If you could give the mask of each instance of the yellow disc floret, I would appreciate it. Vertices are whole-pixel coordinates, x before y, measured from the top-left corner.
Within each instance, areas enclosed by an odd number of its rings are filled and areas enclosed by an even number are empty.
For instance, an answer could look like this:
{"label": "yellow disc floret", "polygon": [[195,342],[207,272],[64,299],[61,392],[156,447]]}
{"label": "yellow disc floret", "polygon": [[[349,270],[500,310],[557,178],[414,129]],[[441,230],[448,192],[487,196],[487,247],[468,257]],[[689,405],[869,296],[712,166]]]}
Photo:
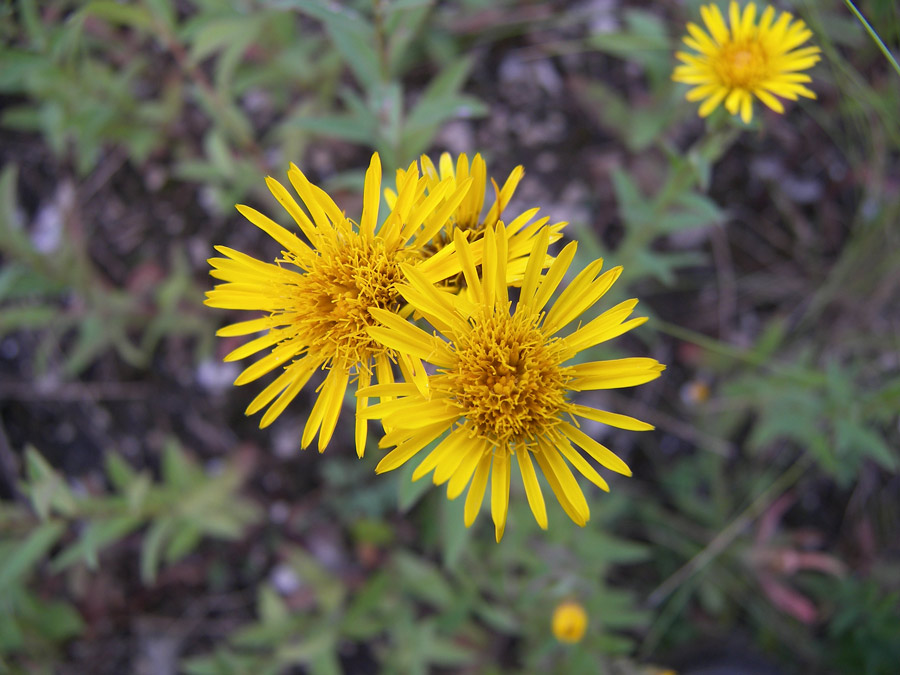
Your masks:
{"label": "yellow disc floret", "polygon": [[564,396],[566,378],[564,369],[559,367],[559,356],[554,346],[555,340],[548,340],[538,327],[539,316],[520,313],[510,316],[508,312],[485,313],[473,323],[472,331],[462,336],[456,346],[458,366],[447,373],[445,378],[436,378],[436,389],[446,388],[461,408],[469,429],[473,435],[504,447],[541,437],[560,422],[560,413],[568,406]]}
{"label": "yellow disc floret", "polygon": [[346,227],[341,237],[322,241],[320,245],[320,255],[316,256],[306,273],[298,279],[288,299],[287,313],[291,315],[290,324],[298,334],[306,338],[309,353],[337,361],[367,362],[369,358],[385,350],[380,344],[370,338],[366,329],[376,324],[369,310],[374,307],[394,311],[399,309],[401,300],[396,285],[403,279],[399,263],[410,255],[396,248],[388,249],[381,238],[369,240]]}

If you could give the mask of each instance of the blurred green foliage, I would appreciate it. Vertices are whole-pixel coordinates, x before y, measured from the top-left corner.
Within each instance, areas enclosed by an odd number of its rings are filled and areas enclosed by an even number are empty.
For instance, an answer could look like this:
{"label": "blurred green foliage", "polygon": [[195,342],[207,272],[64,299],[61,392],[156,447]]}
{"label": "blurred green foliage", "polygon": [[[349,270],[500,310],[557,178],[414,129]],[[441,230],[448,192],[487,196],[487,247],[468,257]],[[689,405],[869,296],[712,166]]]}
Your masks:
{"label": "blurred green foliage", "polygon": [[[826,93],[801,109],[846,163],[854,201],[839,204],[847,234],[836,252],[823,250],[816,212],[802,213],[776,181],[766,187],[790,238],[790,259],[780,250],[760,271],[732,280],[742,315],[712,338],[688,316],[654,323],[666,338],[640,333],[655,351],[678,349],[692,356],[666,377],[709,388],[709,397],[678,397],[674,383],[653,401],[658,431],[640,438],[644,472],[598,500],[587,529],[568,526],[557,509],[548,532],[539,532],[515,487],[503,545],[462,526],[461,504],[410,478],[412,468],[372,481],[375,447],[362,463],[332,455],[317,464],[316,514],[306,514],[299,529],[324,523],[361,556],[352,574],[329,568],[289,526],[266,529],[246,468],[234,457],[216,470],[200,464],[173,439],[166,444],[156,473],[136,470],[113,450],[105,456],[103,489],[88,489],[28,448],[18,502],[0,502],[0,670],[51,673],[70,641],[86,634],[82,574],[103,574],[105,560],[135,550],[134,581],[152,589],[159,572],[202,550],[204,539],[260,540],[298,588],[275,584],[270,569],[257,570],[248,592],[256,602],[215,644],[187,651],[181,668],[194,675],[278,673],[296,665],[314,673],[341,673],[355,657],[389,672],[638,672],[642,661],[706,638],[740,632],[785,661],[851,673],[890,673],[897,662],[897,559],[886,558],[879,578],[841,577],[841,557],[782,520],[777,504],[802,493],[816,505],[826,491],[865,496],[885,485],[887,507],[873,513],[822,507],[821,538],[831,523],[858,518],[895,533],[898,404],[897,337],[866,327],[892,310],[899,258],[896,158],[900,150],[900,89],[866,35],[838,1],[789,3],[806,18],[827,58],[813,75]],[[335,3],[302,0],[82,2],[20,0],[0,6],[0,127],[46,143],[64,171],[85,179],[112,157],[138,168],[162,166],[164,185],[202,186],[213,210],[229,213],[234,203],[264,192],[262,176],[304,159],[316,145],[378,149],[388,174],[429,149],[447,120],[489,115],[491,103],[467,92],[478,59],[470,46],[527,43],[532,33],[559,28],[565,36],[574,18],[540,14],[541,2],[495,10],[494,3],[417,0]],[[547,46],[548,55],[589,51],[642,85],[626,91],[614,78],[578,77],[569,82],[581,111],[622,153],[609,173],[618,236],[611,241],[583,222],[572,223],[581,263],[600,256],[626,269],[609,302],[640,292],[643,311],[671,317],[666,292],[704,293],[690,281],[692,270],[710,270],[726,292],[715,244],[733,218],[733,206],[713,189],[717,168],[737,146],[749,157],[769,121],[761,115],[749,127],[717,114],[702,127],[669,76],[676,42],[702,2],[648,4],[615,12],[615,27]],[[198,359],[212,352],[213,317],[198,310],[204,284],[186,255],[173,254],[164,280],[140,293],[113,285],[90,254],[89,236],[64,218],[60,245],[50,251],[35,243],[17,196],[17,170],[11,162],[0,173],[0,335],[35,336],[33,371],[77,379],[108,354],[143,372],[175,334],[188,338]],[[573,596],[586,606],[591,621],[583,643],[563,648],[548,631],[554,605]],[[857,3],[889,46],[900,43],[900,23],[892,0]],[[330,186],[359,188],[363,175],[334,164]],[[783,562],[812,552],[820,556],[793,570]],[[815,620],[799,620],[807,602]]]}
{"label": "blurred green foliage", "polygon": [[[17,330],[40,332],[34,365],[39,373],[47,372],[52,355],[62,353],[62,376],[73,377],[85,371],[98,356],[112,349],[124,361],[136,367],[147,367],[161,339],[178,335],[190,336],[197,340],[199,354],[211,351],[210,320],[196,312],[203,298],[191,279],[191,272],[183,255],[175,255],[167,279],[151,288],[146,297],[136,297],[134,290],[112,287],[89,256],[84,238],[72,222],[64,222],[62,241],[49,250],[41,250],[26,233],[17,213],[16,170],[7,166],[0,174],[0,253],[7,259],[0,274],[0,337]],[[63,213],[59,216],[65,221],[70,214]]]}
{"label": "blurred green foliage", "polygon": [[213,476],[201,469],[173,439],[167,443],[162,458],[161,481],[156,483],[148,472],[135,472],[118,453],[107,453],[106,474],[111,484],[109,494],[89,494],[72,489],[63,475],[51,467],[38,451],[28,447],[25,457],[27,476],[20,489],[28,503],[2,504],[0,511],[0,614],[0,665],[23,664],[35,659],[51,670],[58,655],[56,646],[81,633],[84,627],[76,607],[60,599],[49,600],[33,593],[27,586],[34,576],[61,575],[81,566],[97,571],[104,551],[141,530],[140,576],[143,583],[152,584],[161,564],[172,565],[192,553],[204,537],[239,540],[260,517],[258,506],[238,493],[246,474],[234,461]]}

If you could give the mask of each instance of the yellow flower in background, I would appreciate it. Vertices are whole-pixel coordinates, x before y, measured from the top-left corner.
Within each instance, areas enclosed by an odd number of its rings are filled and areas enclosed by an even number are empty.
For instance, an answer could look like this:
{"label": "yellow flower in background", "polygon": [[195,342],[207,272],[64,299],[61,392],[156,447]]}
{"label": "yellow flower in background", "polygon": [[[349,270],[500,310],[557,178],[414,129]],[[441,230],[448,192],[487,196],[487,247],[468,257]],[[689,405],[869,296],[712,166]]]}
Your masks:
{"label": "yellow flower in background", "polygon": [[[436,213],[426,221],[421,238],[423,258],[433,255],[454,241],[457,231],[461,231],[470,243],[481,239],[486,229],[495,227],[500,220],[504,220],[509,238],[508,282],[516,286],[520,282],[537,234],[545,226],[549,227],[551,244],[561,238],[560,230],[568,223],[560,222],[548,225],[549,218],[545,217],[532,222],[540,209],[532,208],[511,219],[505,211],[524,173],[523,166],[518,166],[509,174],[501,189],[494,179],[490,179],[495,197],[494,201],[483,217],[488,177],[486,164],[480,154],[476,154],[470,163],[466,154],[459,154],[455,166],[449,153],[442,153],[437,168],[427,155],[420,158],[421,172],[426,182],[421,198],[433,194],[446,179],[461,182],[471,179],[472,185],[465,197],[446,219]],[[403,184],[409,174],[419,175],[415,162],[406,170],[397,171],[397,185]],[[461,276],[445,280],[443,286],[456,291],[464,280]],[[387,204],[392,207],[397,203],[397,195],[392,189],[385,189]]]}
{"label": "yellow flower in background", "polygon": [[561,603],[555,608],[552,619],[552,631],[558,641],[571,644],[579,642],[582,638],[586,630],[588,622],[588,616],[583,606],[577,602],[569,600]]}
{"label": "yellow flower in background", "polygon": [[598,302],[622,272],[618,267],[601,274],[602,260],[595,261],[577,275],[549,309],[545,308],[573,259],[577,243],[569,243],[542,275],[551,230],[543,228],[536,239],[514,313],[507,295],[508,233],[501,223],[484,231],[482,277],[477,275],[472,248],[459,230],[454,241],[469,294],[455,295],[439,292],[414,266],[400,265],[408,282],[399,288],[406,300],[449,340],[427,332],[385,310],[371,310],[383,325],[367,331],[386,347],[433,364],[438,371],[428,377],[427,387],[410,384],[377,385],[359,391],[357,395],[398,397],[365,409],[366,417],[381,419],[387,432],[379,446],[397,446],[380,461],[375,472],[382,473],[400,467],[433,441],[443,438],[415,469],[413,481],[434,470],[434,484],[448,483],[447,496],[453,500],[468,487],[464,513],[466,527],[475,522],[490,478],[491,508],[497,542],[502,537],[507,517],[512,461],[519,463],[528,503],[540,527],[547,528],[547,513],[534,465],[535,461],[568,516],[579,525],[585,525],[590,515],[587,501],[568,464],[606,491],[609,486],[583,454],[611,470],[629,476],[631,471],[617,455],[580,430],[576,416],[625,429],[648,430],[654,427],[630,417],[577,404],[570,399],[573,392],[634,386],[656,379],[666,367],[649,358],[630,358],[565,365],[583,351],[644,323],[645,318],[628,319],[638,301],[627,300],[562,336],[563,331]]}
{"label": "yellow flower in background", "polygon": [[682,62],[673,73],[672,80],[695,86],[686,95],[689,101],[703,101],[698,114],[705,118],[723,103],[730,114],[738,114],[745,123],[751,122],[754,96],[775,112],[784,113],[784,106],[777,97],[795,100],[800,96],[815,99],[815,93],[805,86],[812,79],[802,71],[808,70],[820,60],[820,49],[815,46],[800,47],[814,35],[801,20],[784,11],[776,20],[776,9],[767,5],[756,23],[756,4],[750,1],[741,12],[737,2],[731,1],[729,8],[729,27],[725,23],[719,8],[712,4],[700,8],[708,33],[694,23],[687,23],[689,35],[684,38],[685,44],[697,53],[678,52],[676,56]]}
{"label": "yellow flower in background", "polygon": [[[380,384],[393,382],[392,361],[398,361],[406,380],[422,380],[422,364],[406,354],[397,354],[374,339],[367,330],[378,323],[370,311],[374,308],[395,317],[405,304],[398,292],[402,263],[410,264],[434,284],[461,271],[451,247],[441,255],[424,260],[419,253],[422,224],[437,211],[447,214],[464,198],[470,182],[444,180],[435,186],[432,199],[416,200],[422,180],[412,175],[401,185],[397,203],[381,227],[377,228],[381,191],[381,163],[375,153],[366,174],[362,214],[359,224],[349,220],[324,191],[310,183],[300,169],[292,164],[287,176],[309,213],[307,214],[283,185],[267,177],[268,188],[297,224],[307,242],[249,206],[238,205],[236,209],[285,248],[275,264],[263,262],[222,245],[214,248],[225,257],[210,259],[212,276],[225,282],[207,293],[206,305],[216,308],[262,312],[266,315],[219,329],[218,336],[240,336],[264,333],[225,356],[226,361],[240,360],[265,350],[269,353],[245,369],[234,384],[245,385],[276,369],[281,373],[255,397],[246,410],[248,416],[268,406],[259,426],[265,427],[279,416],[319,368],[327,372],[302,434],[301,446],[306,449],[318,432],[318,450],[323,451],[332,437],[348,386],[355,380],[360,388],[370,385],[373,373]],[[364,417],[357,413],[355,437],[357,454],[363,456],[367,430]],[[368,405],[367,396],[357,398],[358,413]]]}

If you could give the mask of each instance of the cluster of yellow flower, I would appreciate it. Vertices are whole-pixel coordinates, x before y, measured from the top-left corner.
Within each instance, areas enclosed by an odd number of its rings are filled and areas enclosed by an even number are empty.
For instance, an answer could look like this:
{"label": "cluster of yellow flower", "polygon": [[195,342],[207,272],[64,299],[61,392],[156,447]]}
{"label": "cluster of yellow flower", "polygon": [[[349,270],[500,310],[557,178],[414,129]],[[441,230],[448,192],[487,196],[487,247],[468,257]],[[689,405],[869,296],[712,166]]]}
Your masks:
{"label": "cluster of yellow flower", "polygon": [[[414,481],[432,471],[435,484],[446,484],[451,499],[466,491],[465,523],[471,525],[479,511],[490,478],[491,508],[498,542],[505,528],[513,459],[518,463],[529,505],[541,527],[547,527],[547,514],[535,462],[567,514],[580,526],[588,522],[589,506],[569,465],[606,491],[609,486],[584,455],[613,471],[630,476],[630,469],[617,455],[580,429],[577,417],[635,431],[653,428],[634,418],[581,405],[572,400],[573,392],[634,386],[656,379],[665,367],[650,357],[578,362],[579,353],[642,324],[646,318],[629,318],[638,301],[626,300],[583,324],[576,321],[599,301],[619,276],[621,267],[601,273],[602,259],[587,265],[551,302],[572,262],[578,243],[569,242],[555,258],[547,253],[566,223],[551,223],[533,208],[509,219],[505,209],[523,173],[520,166],[512,172],[482,220],[487,178],[483,159],[442,155],[438,169],[426,158],[397,173],[396,190],[384,191],[390,211],[378,227],[382,196],[380,159],[375,153],[366,175],[360,222],[350,220],[324,191],[309,182],[301,170],[292,165],[287,177],[306,208],[302,208],[284,186],[270,177],[268,187],[302,232],[304,240],[253,208],[237,206],[242,214],[283,246],[282,256],[271,265],[221,245],[215,249],[225,257],[211,258],[212,276],[224,282],[208,293],[207,304],[216,308],[263,311],[266,315],[220,329],[219,336],[262,334],[226,355],[227,362],[268,351],[240,374],[235,384],[247,384],[276,369],[281,372],[249,404],[247,415],[265,409],[260,426],[271,424],[319,369],[326,373],[302,434],[301,446],[307,448],[316,436],[322,452],[332,438],[349,385],[356,383],[355,451],[363,456],[369,420],[380,420],[385,431],[379,447],[392,448],[377,465],[377,473],[394,470],[437,441],[415,470]],[[415,325],[425,319],[433,331]]]}
{"label": "cluster of yellow flower", "polygon": [[[317,436],[320,453],[332,438],[349,385],[356,384],[355,446],[362,457],[370,420],[381,420],[384,432],[378,446],[391,449],[376,466],[379,473],[396,469],[433,444],[412,475],[415,481],[432,471],[435,484],[445,484],[451,500],[466,491],[465,524],[474,523],[490,480],[492,517],[498,542],[505,528],[513,460],[518,464],[529,505],[540,527],[547,528],[547,514],[535,462],[569,518],[583,527],[590,509],[571,467],[605,491],[608,484],[586,457],[615,472],[631,475],[622,459],[582,430],[578,418],[639,432],[653,427],[629,416],[584,406],[573,400],[575,392],[635,386],[657,378],[665,367],[650,357],[581,362],[581,352],[644,323],[645,318],[630,318],[637,300],[624,301],[583,324],[578,320],[598,303],[620,274],[618,266],[601,274],[602,260],[593,261],[560,288],[578,246],[573,240],[554,257],[547,252],[565,224],[537,218],[537,207],[509,218],[507,207],[524,171],[516,167],[501,188],[491,179],[496,199],[482,219],[488,176],[483,158],[443,155],[437,167],[426,157],[396,173],[396,189],[382,190],[381,164],[375,153],[366,174],[360,221],[352,220],[293,164],[287,175],[305,210],[283,184],[268,177],[268,188],[298,226],[303,239],[253,208],[238,206],[239,212],[283,246],[282,256],[271,265],[224,246],[215,247],[224,257],[210,259],[212,276],[224,282],[208,293],[208,306],[266,313],[222,329],[219,336],[260,335],[228,354],[227,362],[269,352],[243,371],[234,384],[246,384],[276,370],[280,373],[249,403],[247,415],[266,409],[260,423],[264,428],[280,415],[319,369],[326,372],[302,434],[301,447],[307,448]],[[682,61],[672,78],[697,86],[688,93],[689,100],[705,99],[699,114],[708,116],[722,101],[729,112],[751,120],[753,94],[777,112],[784,110],[776,97],[814,96],[800,72],[818,61],[818,47],[797,48],[812,35],[802,22],[768,7],[756,25],[756,4],[748,3],[742,13],[735,1],[730,6],[730,31],[715,4],[700,9],[712,37],[691,23],[685,42],[700,55],[677,54]],[[383,195],[390,212],[379,219]],[[424,318],[432,332],[417,326]]]}

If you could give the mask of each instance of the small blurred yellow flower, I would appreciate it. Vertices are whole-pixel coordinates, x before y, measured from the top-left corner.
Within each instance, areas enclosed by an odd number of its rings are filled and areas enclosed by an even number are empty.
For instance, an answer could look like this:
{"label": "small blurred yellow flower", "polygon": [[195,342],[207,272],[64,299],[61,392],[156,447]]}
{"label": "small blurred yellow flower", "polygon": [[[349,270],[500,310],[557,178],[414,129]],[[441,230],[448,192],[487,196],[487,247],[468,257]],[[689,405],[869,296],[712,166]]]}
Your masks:
{"label": "small blurred yellow flower", "polygon": [[586,630],[588,622],[588,616],[583,606],[575,601],[569,600],[561,603],[555,608],[552,619],[552,631],[558,641],[570,644],[580,642]]}
{"label": "small blurred yellow flower", "polygon": [[688,382],[683,385],[680,392],[681,397],[684,402],[690,405],[698,405],[704,403],[710,399],[711,391],[709,384],[703,380],[699,379],[695,379]]}
{"label": "small blurred yellow flower", "polygon": [[[282,256],[272,265],[222,245],[214,248],[225,257],[210,258],[211,276],[224,282],[207,293],[206,305],[216,308],[253,311],[263,316],[227,326],[216,333],[223,338],[262,334],[227,354],[225,361],[240,360],[263,351],[269,352],[244,370],[234,384],[247,384],[275,370],[281,373],[255,397],[245,412],[249,415],[268,407],[259,425],[264,428],[279,416],[319,369],[327,372],[302,434],[301,446],[306,449],[318,434],[318,451],[324,451],[334,433],[347,388],[354,382],[364,389],[374,377],[381,384],[393,383],[392,362],[398,362],[405,379],[415,381],[425,377],[421,362],[383,346],[366,332],[379,323],[369,310],[375,308],[399,316],[404,304],[396,285],[403,280],[401,265],[410,264],[436,284],[462,271],[452,249],[424,260],[419,251],[422,241],[422,224],[441,203],[443,209],[453,209],[465,196],[471,181],[444,180],[433,188],[435,199],[418,203],[420,178],[412,175],[401,187],[399,199],[379,228],[378,221],[381,192],[381,164],[376,152],[366,174],[362,213],[359,223],[349,219],[326,192],[311,183],[299,168],[292,164],[287,176],[307,210],[303,209],[280,182],[267,177],[269,190],[294,221],[306,241],[257,210],[238,204],[241,214],[283,246]],[[368,397],[358,397],[355,436],[357,454],[362,457],[368,426],[360,412],[367,407]]]}
{"label": "small blurred yellow flower", "polygon": [[700,11],[708,32],[691,22],[687,24],[688,33],[683,42],[697,53],[678,52],[676,56],[683,64],[676,67],[672,77],[675,81],[695,85],[686,95],[688,101],[703,101],[698,114],[705,118],[723,103],[730,114],[738,114],[746,124],[752,120],[752,101],[754,96],[771,109],[779,113],[784,113],[784,106],[776,96],[796,101],[799,96],[815,99],[815,93],[805,86],[812,79],[802,72],[809,69],[820,60],[820,49],[815,46],[799,47],[813,36],[803,21],[785,11],[775,20],[776,9],[768,5],[756,23],[756,4],[750,1],[741,12],[738,2],[732,1],[729,7],[729,28],[717,6],[713,4],[702,6]]}

